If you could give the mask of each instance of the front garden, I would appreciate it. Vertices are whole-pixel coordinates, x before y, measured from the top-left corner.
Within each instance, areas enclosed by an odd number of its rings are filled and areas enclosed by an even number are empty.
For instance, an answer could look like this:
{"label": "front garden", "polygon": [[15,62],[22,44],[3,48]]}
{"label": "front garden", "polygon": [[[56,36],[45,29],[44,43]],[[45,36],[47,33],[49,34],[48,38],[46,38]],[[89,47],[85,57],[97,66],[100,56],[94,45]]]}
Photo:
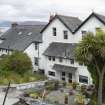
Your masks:
{"label": "front garden", "polygon": [[47,79],[48,78],[44,75],[38,72],[33,73],[31,72],[27,72],[23,75],[22,76],[16,73],[11,72],[6,76],[0,76],[0,85],[8,85],[9,81],[11,84],[19,84],[31,82],[39,81],[43,81]]}
{"label": "front garden", "polygon": [[28,98],[30,99],[31,97],[33,101],[34,100],[33,102],[36,102],[36,100],[40,100],[42,103],[42,101],[47,103],[51,103],[53,105],[67,104],[70,105],[87,105],[87,104],[92,105],[96,105],[95,102],[95,101],[91,103],[91,98],[95,93],[95,87],[93,85],[89,86],[85,86],[85,85],[80,86],[79,84],[74,82],[69,84],[64,83],[66,82],[61,81],[59,82],[54,80],[50,80],[46,82],[44,87],[39,89],[38,90],[34,89],[25,90],[23,95],[22,97],[23,99]]}
{"label": "front garden", "polygon": [[19,51],[17,52],[18,51],[14,52],[10,55],[4,55],[0,57],[0,85],[7,85],[10,81],[12,85],[13,84],[18,84],[30,82],[34,82],[36,81],[43,80],[47,79],[46,76],[45,76],[41,73],[37,72],[33,73],[32,71],[33,67],[32,69],[32,63],[30,59],[26,53],[20,52]]}

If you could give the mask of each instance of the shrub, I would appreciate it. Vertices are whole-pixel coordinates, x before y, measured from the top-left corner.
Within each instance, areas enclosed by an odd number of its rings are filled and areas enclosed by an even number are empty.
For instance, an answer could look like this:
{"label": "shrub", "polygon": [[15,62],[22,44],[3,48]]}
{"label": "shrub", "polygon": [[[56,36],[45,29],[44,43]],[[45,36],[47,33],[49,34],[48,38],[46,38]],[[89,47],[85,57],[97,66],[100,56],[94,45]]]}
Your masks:
{"label": "shrub", "polygon": [[76,104],[79,105],[84,105],[84,96],[79,94],[76,96]]}
{"label": "shrub", "polygon": [[30,59],[26,53],[17,51],[15,52],[14,52],[10,55],[8,55],[4,57],[3,56],[0,60],[0,72],[6,74],[6,73],[11,71],[14,72],[18,73],[18,74],[22,75],[26,72],[32,69],[32,63]]}
{"label": "shrub", "polygon": [[74,82],[72,82],[72,85],[73,89],[76,89],[79,84],[80,83]]}
{"label": "shrub", "polygon": [[50,80],[45,83],[45,88],[48,90],[57,90],[59,87],[59,82],[54,80]]}

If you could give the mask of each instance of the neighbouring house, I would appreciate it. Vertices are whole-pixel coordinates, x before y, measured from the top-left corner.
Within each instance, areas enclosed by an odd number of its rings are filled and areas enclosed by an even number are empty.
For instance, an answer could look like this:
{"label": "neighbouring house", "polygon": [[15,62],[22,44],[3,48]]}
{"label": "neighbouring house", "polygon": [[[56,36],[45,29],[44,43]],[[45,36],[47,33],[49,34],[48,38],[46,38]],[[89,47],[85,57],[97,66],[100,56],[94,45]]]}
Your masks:
{"label": "neighbouring house", "polygon": [[92,81],[90,73],[88,71],[86,66],[75,61],[74,52],[74,50],[77,44],[88,31],[91,31],[95,33],[95,30],[100,28],[104,29],[105,27],[105,16],[96,13],[92,13],[86,20],[82,22],[79,18],[75,17],[59,15],[51,16],[49,21],[48,24],[33,25],[29,26],[30,25],[24,25],[12,24],[12,27],[0,37],[0,55],[4,54],[8,54],[15,50],[22,51],[26,52],[28,54],[32,61],[33,65],[33,70],[35,71],[39,70],[52,79],[62,80],[67,82],[71,82],[75,81],[81,83],[88,84],[92,84]]}
{"label": "neighbouring house", "polygon": [[9,54],[13,51],[22,51],[26,52],[31,59],[32,61],[33,66],[33,70],[37,70],[38,69],[38,65],[39,51],[39,44],[42,43],[42,36],[40,32],[44,27],[46,25],[41,24],[41,22],[39,22],[37,26],[37,24],[35,25],[18,25],[17,23],[13,23],[10,29],[3,34],[0,38],[1,39],[0,42],[0,55],[5,54]]}

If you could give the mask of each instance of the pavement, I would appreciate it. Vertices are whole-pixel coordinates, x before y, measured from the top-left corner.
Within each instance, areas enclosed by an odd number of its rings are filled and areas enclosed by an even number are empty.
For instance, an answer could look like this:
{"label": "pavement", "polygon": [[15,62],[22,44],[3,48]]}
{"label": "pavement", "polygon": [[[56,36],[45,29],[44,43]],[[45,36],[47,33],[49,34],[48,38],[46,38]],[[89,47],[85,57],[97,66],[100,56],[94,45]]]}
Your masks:
{"label": "pavement", "polygon": [[[14,97],[14,94],[10,93],[9,93],[6,99],[5,105],[11,105],[19,101],[20,100],[16,97]],[[5,93],[4,92],[0,92],[0,105],[4,104],[3,103],[4,97],[5,97]]]}

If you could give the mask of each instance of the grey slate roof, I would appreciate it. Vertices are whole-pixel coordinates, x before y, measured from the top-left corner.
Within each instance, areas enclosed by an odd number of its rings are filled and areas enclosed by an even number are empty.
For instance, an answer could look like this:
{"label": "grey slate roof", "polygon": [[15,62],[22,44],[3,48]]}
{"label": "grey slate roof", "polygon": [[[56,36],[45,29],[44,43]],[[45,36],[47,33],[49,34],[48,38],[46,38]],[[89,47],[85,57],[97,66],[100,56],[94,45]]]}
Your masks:
{"label": "grey slate roof", "polygon": [[58,15],[58,17],[68,26],[66,27],[70,27],[69,28],[73,33],[76,29],[82,22],[79,18],[75,17],[68,16]]}
{"label": "grey slate roof", "polygon": [[105,16],[97,13],[94,13],[94,15],[95,15],[101,20],[105,23]]}
{"label": "grey slate roof", "polygon": [[54,18],[55,19],[58,18],[69,30],[73,33],[79,26],[82,22],[79,18],[75,17],[67,16],[59,15],[55,15],[53,18],[53,19],[52,18],[50,22],[49,20],[49,22],[44,28],[41,32],[42,32],[49,26],[52,21],[53,23]]}
{"label": "grey slate roof", "polygon": [[[19,25],[13,28],[11,28],[1,36],[1,39],[4,39],[3,43],[0,44],[0,48],[14,50],[24,51],[32,42],[42,42],[42,36],[40,32],[43,28],[45,25],[41,25],[27,26],[23,26]],[[27,35],[31,32],[33,33],[31,35]],[[23,32],[20,34],[19,36],[19,32]]]}
{"label": "grey slate roof", "polygon": [[52,56],[65,58],[72,59],[74,59],[74,50],[76,46],[76,44],[72,43],[63,43],[53,42],[55,43],[51,43],[47,49],[45,50],[44,55],[47,56]]}
{"label": "grey slate roof", "polygon": [[94,12],[93,12],[82,22],[79,26],[79,28],[78,26],[74,32],[75,33],[87,22],[90,18],[94,16],[95,17],[101,22],[105,25],[105,16]]}
{"label": "grey slate roof", "polygon": [[19,25],[46,25],[47,23],[47,22],[35,21],[24,21],[22,22],[18,22]]}
{"label": "grey slate roof", "polygon": [[51,68],[57,71],[61,71],[70,72],[68,71],[72,72],[75,72],[77,69],[77,67],[68,66],[57,64],[53,64],[55,65]]}

